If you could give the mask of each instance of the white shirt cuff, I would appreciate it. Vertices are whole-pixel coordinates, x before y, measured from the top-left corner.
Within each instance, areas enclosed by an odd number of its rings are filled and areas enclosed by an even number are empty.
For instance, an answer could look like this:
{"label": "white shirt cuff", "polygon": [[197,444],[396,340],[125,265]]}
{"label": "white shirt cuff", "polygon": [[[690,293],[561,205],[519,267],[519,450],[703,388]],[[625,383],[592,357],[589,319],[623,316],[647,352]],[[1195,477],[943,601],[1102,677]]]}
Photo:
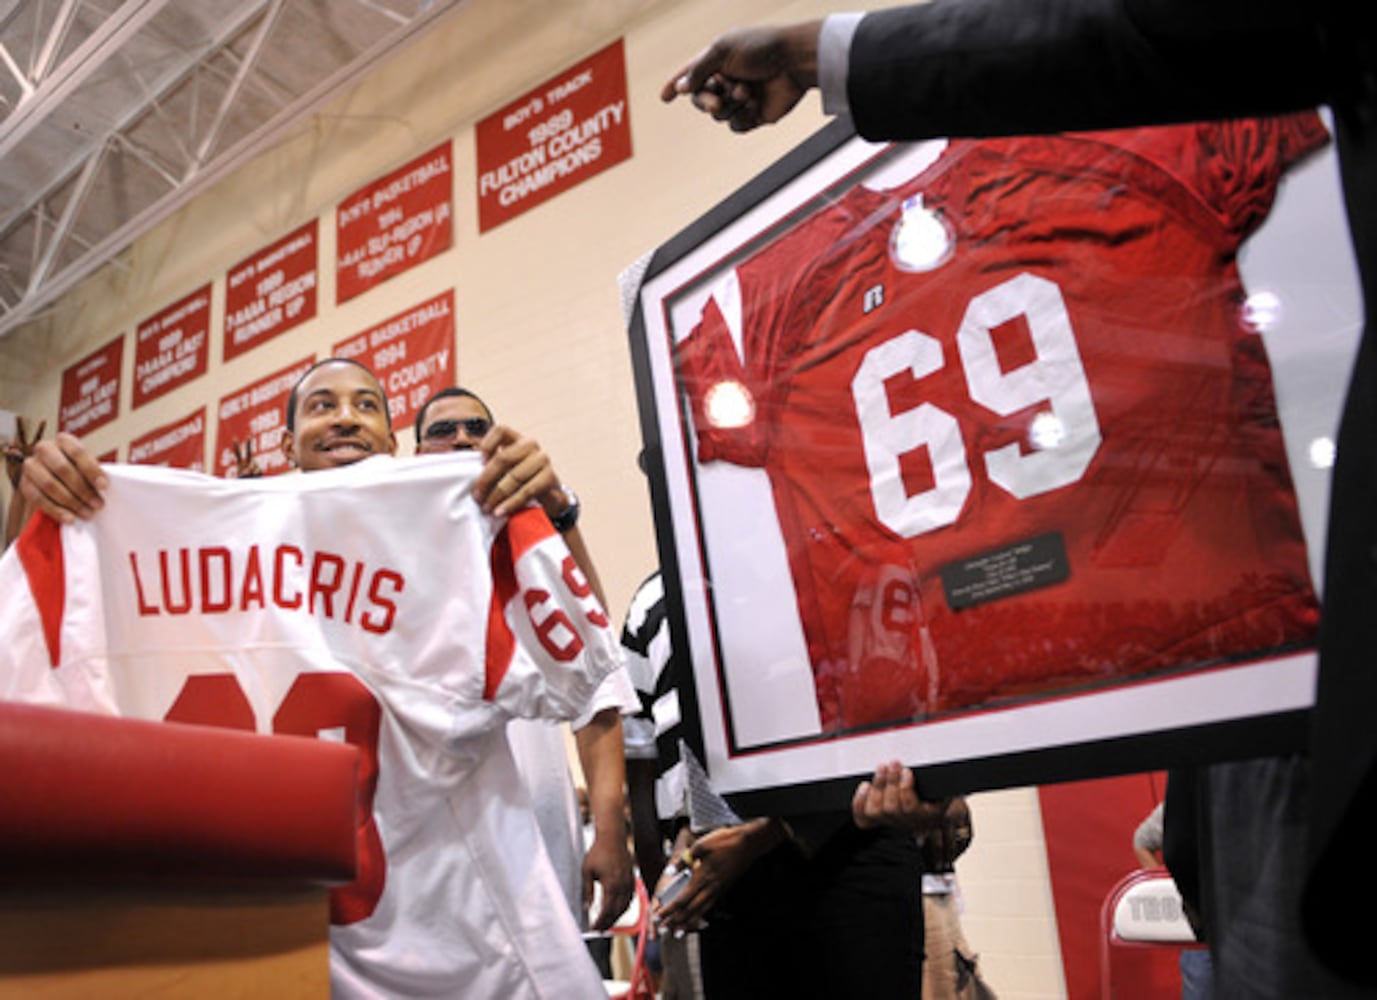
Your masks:
{"label": "white shirt cuff", "polygon": [[576,731],[587,726],[598,713],[608,708],[617,708],[619,715],[630,715],[639,709],[639,702],[633,685],[625,669],[618,668],[606,676],[594,692],[589,703],[578,717],[571,721],[571,728]]}
{"label": "white shirt cuff", "polygon": [[853,36],[864,14],[860,13],[842,13],[826,16],[819,33],[818,48],[818,80],[824,113],[834,115],[848,115],[850,111],[847,90],[850,48]]}

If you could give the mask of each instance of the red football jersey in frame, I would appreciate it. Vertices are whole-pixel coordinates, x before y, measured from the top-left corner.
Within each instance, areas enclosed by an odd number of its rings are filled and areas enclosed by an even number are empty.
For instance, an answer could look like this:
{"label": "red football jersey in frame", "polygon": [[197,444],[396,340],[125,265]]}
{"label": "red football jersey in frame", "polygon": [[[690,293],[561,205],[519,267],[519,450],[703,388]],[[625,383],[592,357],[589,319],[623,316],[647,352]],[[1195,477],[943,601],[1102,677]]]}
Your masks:
{"label": "red football jersey in frame", "polygon": [[[1253,657],[1312,642],[1318,617],[1263,344],[1241,317],[1244,293],[1234,260],[1241,243],[1266,217],[1282,171],[1327,138],[1315,115],[1281,119],[1064,136],[955,143],[923,174],[887,191],[855,188],[740,265],[710,300],[696,329],[678,348],[679,377],[691,403],[699,456],[767,470],[787,548],[825,731],[914,719],[1158,671]],[[709,413],[722,400],[735,401],[740,420]]]}

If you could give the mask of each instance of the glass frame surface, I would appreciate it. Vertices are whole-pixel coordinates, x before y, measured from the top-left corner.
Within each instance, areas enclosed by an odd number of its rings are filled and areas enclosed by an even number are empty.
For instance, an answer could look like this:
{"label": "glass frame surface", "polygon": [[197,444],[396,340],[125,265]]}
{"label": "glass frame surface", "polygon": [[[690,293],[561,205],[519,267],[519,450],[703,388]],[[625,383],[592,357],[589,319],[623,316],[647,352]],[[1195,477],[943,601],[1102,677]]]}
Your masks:
{"label": "glass frame surface", "polygon": [[[798,543],[780,512],[783,471],[701,459],[702,392],[692,393],[681,346],[741,269],[845,202],[855,189],[897,190],[914,177],[930,177],[957,146],[945,141],[881,146],[860,141],[844,122],[819,132],[655,251],[623,278],[659,552],[676,648],[684,651],[693,676],[679,693],[690,741],[719,791],[744,812],[812,810],[840,806],[877,763],[896,758],[914,767],[925,794],[937,795],[1148,770],[1186,763],[1292,751],[1302,746],[1315,673],[1313,643],[1291,638],[1262,655],[1232,655],[1050,686],[937,710],[860,724],[828,722],[816,649],[801,612]],[[1356,272],[1344,228],[1332,148],[1313,150],[1285,171],[1264,221],[1241,242],[1236,271],[1247,294],[1238,307],[1270,358],[1273,397],[1294,487],[1296,530],[1303,535],[1300,571],[1318,582],[1329,478],[1324,443],[1332,437],[1361,318]],[[965,235],[942,247],[942,221],[918,215],[929,235],[915,252],[923,268],[940,277]],[[836,420],[858,419],[847,389],[854,365],[837,381]],[[1033,592],[1052,594],[1060,583],[1028,565],[1015,567]],[[1019,594],[985,575],[966,590],[994,589],[994,602]],[[756,420],[748,397],[723,419]],[[903,241],[890,214],[889,254]],[[948,579],[937,592],[949,601],[961,586]],[[971,297],[971,290],[955,280],[953,294]],[[737,333],[739,354],[752,350]],[[980,516],[968,502],[961,516]],[[970,458],[976,476],[986,468]]]}

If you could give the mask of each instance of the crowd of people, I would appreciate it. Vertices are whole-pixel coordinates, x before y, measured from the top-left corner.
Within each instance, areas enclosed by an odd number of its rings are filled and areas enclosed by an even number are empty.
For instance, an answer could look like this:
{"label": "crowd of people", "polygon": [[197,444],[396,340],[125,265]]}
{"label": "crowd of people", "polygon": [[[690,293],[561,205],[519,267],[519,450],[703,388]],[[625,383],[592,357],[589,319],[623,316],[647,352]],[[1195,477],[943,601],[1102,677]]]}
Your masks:
{"label": "crowd of people", "polygon": [[[382,797],[375,813],[385,851],[436,871],[400,880],[396,891],[413,893],[356,917],[334,941],[335,984],[341,991],[464,994],[480,981],[504,995],[604,996],[580,930],[606,931],[630,903],[636,876],[654,893],[665,996],[956,996],[983,986],[951,908],[954,862],[970,840],[970,815],[963,800],[924,801],[909,768],[886,760],[857,788],[849,811],[741,818],[715,797],[665,710],[689,679],[669,640],[662,578],[654,574],[632,599],[621,642],[628,665],[610,671],[570,652],[612,642],[605,595],[578,526],[579,501],[536,441],[504,423],[468,388],[438,391],[417,413],[415,463],[462,469],[475,518],[490,518],[492,551],[509,545],[514,566],[532,549],[551,553],[565,603],[537,622],[539,598],[526,597],[537,637],[514,672],[529,689],[490,669],[472,712],[496,712],[502,738],[412,746],[418,760],[451,753],[487,778],[444,783],[434,807],[451,818],[485,810],[498,797],[523,838],[538,828],[544,847],[531,858],[471,833],[464,895],[438,875],[453,844],[433,838],[396,839],[397,824],[440,821],[383,814]],[[1091,128],[1285,111],[1326,103],[1333,107],[1351,225],[1366,292],[1372,288],[1377,214],[1373,132],[1377,127],[1377,34],[1368,11],[1332,0],[1307,7],[1283,0],[1103,0],[1016,6],[1008,0],[936,0],[895,10],[726,33],[671,77],[662,89],[741,133],[780,120],[816,87],[829,113],[849,115],[863,137],[894,140]],[[1364,996],[1376,983],[1337,899],[1367,885],[1357,838],[1377,796],[1377,744],[1367,723],[1375,589],[1377,365],[1366,329],[1340,433],[1329,528],[1315,735],[1308,755],[1183,769],[1171,775],[1161,847],[1209,943],[1217,992],[1223,996]],[[398,452],[384,389],[364,365],[332,357],[306,371],[287,400],[282,453],[303,474],[345,469]],[[36,514],[67,527],[102,517],[112,479],[75,436],[22,425],[5,458],[12,490],[7,542]],[[594,834],[585,848],[558,722],[573,723]],[[582,695],[569,705],[550,692],[553,662],[576,662]],[[458,526],[418,525],[427,545],[445,546]],[[492,923],[474,927],[473,893],[491,896]],[[397,697],[386,696],[383,714],[405,714]],[[244,449],[239,472],[252,479],[252,454]],[[568,629],[544,631],[557,613]],[[429,948],[452,953],[436,964]]]}

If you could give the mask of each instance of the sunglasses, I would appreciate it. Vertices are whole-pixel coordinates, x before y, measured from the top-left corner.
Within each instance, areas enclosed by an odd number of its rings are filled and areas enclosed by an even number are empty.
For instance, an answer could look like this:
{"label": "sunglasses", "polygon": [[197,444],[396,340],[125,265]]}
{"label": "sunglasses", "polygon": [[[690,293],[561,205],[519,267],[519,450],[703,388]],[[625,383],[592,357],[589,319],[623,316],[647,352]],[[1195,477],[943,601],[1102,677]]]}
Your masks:
{"label": "sunglasses", "polygon": [[459,419],[437,420],[427,427],[423,435],[424,440],[428,442],[450,441],[456,438],[461,427],[469,438],[476,440],[481,439],[491,427],[491,420],[481,417]]}

